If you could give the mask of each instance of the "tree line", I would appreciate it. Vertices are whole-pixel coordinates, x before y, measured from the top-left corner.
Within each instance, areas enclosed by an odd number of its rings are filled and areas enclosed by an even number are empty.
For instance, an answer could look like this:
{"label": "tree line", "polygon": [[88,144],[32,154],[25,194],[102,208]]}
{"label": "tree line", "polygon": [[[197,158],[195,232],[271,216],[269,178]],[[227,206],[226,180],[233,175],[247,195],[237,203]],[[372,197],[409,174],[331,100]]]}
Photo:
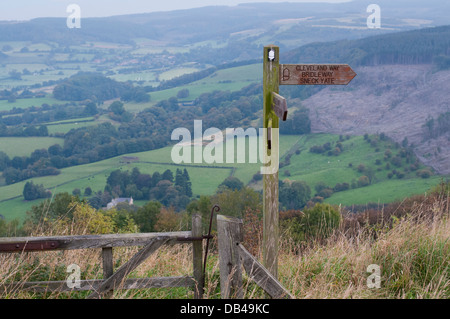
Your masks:
{"label": "tree line", "polygon": [[431,28],[388,34],[379,35],[356,40],[341,40],[329,43],[312,43],[286,53],[285,56],[286,63],[289,62],[295,63],[301,59],[304,63],[318,63],[331,60],[337,63],[345,63],[355,66],[359,65],[370,66],[388,64],[427,64],[436,63],[439,68],[447,68],[450,43],[450,26],[440,26]]}
{"label": "tree line", "polygon": [[81,101],[89,99],[96,102],[101,102],[119,97],[125,101],[147,102],[151,99],[142,88],[135,87],[131,84],[126,82],[119,82],[107,77],[100,73],[86,72],[80,72],[54,86],[53,94],[56,99],[67,101]]}
{"label": "tree line", "polygon": [[99,205],[106,206],[104,201],[109,199],[109,194],[111,199],[121,197],[132,198],[136,200],[155,200],[166,206],[173,206],[178,210],[184,208],[187,204],[192,196],[192,186],[189,174],[185,167],[182,171],[179,167],[174,174],[169,168],[162,173],[156,171],[152,174],[142,174],[138,168],[134,168],[131,172],[118,170],[111,172],[107,179],[103,194],[99,193],[89,201],[93,206],[98,208]]}
{"label": "tree line", "polygon": [[[215,127],[222,129],[229,127],[241,127],[245,128],[251,125],[251,121],[259,118],[256,114],[260,109],[262,104],[261,84],[252,84],[238,91],[216,91],[200,95],[195,101],[193,106],[181,107],[176,97],[170,98],[140,112],[134,117],[122,118],[127,114],[121,106],[121,102],[109,110],[114,115],[121,119],[121,124],[117,127],[108,122],[70,130],[64,136],[64,142],[63,147],[57,144],[45,149],[36,151],[40,158],[32,157],[16,157],[10,160],[5,160],[3,166],[3,175],[8,184],[17,182],[31,177],[57,174],[61,168],[90,163],[125,154],[152,150],[164,147],[172,143],[171,134],[175,128],[184,127],[193,132],[194,119],[202,119],[205,127]],[[286,132],[295,134],[307,132],[309,128],[309,119],[306,111],[297,111],[286,126]],[[92,106],[90,101],[84,108],[83,112]]]}

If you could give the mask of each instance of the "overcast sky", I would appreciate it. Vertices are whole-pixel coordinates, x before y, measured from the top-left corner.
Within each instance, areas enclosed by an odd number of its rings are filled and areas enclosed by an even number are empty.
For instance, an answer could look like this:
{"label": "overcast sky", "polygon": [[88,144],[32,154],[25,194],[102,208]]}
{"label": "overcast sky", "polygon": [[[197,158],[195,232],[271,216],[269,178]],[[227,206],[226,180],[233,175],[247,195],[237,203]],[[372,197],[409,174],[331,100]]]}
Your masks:
{"label": "overcast sky", "polygon": [[326,2],[331,3],[346,2],[351,0],[272,0],[268,1],[262,0],[0,0],[0,20],[26,20],[38,17],[67,17],[66,9],[69,4],[78,4],[81,9],[81,15],[85,17],[100,17],[125,14],[175,10],[215,5],[235,5],[240,3],[259,2]]}

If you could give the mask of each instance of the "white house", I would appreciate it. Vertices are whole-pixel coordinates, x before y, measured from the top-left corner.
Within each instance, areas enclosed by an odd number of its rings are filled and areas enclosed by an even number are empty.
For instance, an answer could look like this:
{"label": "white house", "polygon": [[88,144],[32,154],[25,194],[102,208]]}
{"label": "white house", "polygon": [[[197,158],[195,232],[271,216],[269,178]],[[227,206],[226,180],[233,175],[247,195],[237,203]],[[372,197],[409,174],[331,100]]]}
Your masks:
{"label": "white house", "polygon": [[133,199],[132,197],[130,198],[117,198],[113,199],[110,203],[107,204],[107,210],[109,210],[115,207],[120,203],[128,202],[129,205],[133,205]]}

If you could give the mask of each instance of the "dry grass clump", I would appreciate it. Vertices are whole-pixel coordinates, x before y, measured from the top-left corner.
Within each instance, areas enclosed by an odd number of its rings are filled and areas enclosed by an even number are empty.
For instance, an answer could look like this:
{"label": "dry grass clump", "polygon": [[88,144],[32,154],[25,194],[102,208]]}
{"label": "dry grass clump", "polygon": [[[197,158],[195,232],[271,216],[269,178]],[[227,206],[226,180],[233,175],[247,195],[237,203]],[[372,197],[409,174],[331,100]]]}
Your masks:
{"label": "dry grass clump", "polygon": [[[391,223],[368,223],[359,225],[357,229],[352,229],[350,237],[347,229],[338,231],[324,243],[312,243],[299,254],[290,253],[289,243],[285,242],[286,247],[280,257],[280,278],[297,298],[450,298],[450,234],[449,211],[449,195],[440,193],[431,195],[409,203],[409,210],[400,217],[393,217]],[[380,266],[381,288],[368,288],[367,279],[372,274],[367,272],[368,266],[374,264]]]}

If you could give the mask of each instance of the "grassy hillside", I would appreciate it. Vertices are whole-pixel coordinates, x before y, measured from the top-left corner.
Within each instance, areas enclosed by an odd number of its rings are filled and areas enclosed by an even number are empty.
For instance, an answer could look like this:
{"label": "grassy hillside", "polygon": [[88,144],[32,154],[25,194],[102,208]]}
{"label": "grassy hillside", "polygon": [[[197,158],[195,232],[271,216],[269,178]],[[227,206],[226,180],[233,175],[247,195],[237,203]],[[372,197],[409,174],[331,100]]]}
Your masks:
{"label": "grassy hillside", "polygon": [[59,138],[47,137],[31,137],[33,138],[25,137],[0,137],[0,150],[4,152],[11,158],[18,156],[29,156],[34,150],[43,148],[47,149],[51,145],[58,144],[62,145],[63,139]]}
{"label": "grassy hillside", "polygon": [[[333,193],[331,197],[325,199],[326,202],[343,205],[392,202],[414,194],[421,194],[427,191],[430,187],[439,183],[440,177],[435,176],[425,179],[416,176],[415,172],[406,173],[400,180],[395,175],[391,180],[386,176],[393,169],[377,171],[380,166],[375,164],[376,159],[383,159],[383,155],[388,147],[392,147],[393,156],[400,151],[389,141],[379,143],[377,152],[362,136],[349,137],[342,142],[344,149],[339,156],[331,156],[308,152],[311,147],[331,141],[335,142],[339,140],[339,136],[330,134],[299,135],[281,135],[280,140],[280,160],[282,164],[290,154],[290,164],[280,168],[279,175],[281,180],[299,180],[306,181],[314,194],[316,185],[321,182],[332,188],[337,183],[351,183],[357,181],[359,177],[366,173],[357,172],[357,166],[361,164],[375,171],[371,185]],[[244,164],[234,163],[206,164],[184,164],[176,165],[172,162],[171,155],[172,147],[166,147],[161,149],[126,155],[140,158],[136,163],[124,164],[121,156],[89,164],[61,169],[61,175],[33,178],[34,183],[42,184],[54,193],[63,192],[72,192],[76,187],[82,191],[89,186],[95,191],[103,190],[108,174],[116,169],[127,170],[137,167],[143,173],[163,172],[167,169],[174,171],[178,168],[186,167],[191,177],[193,192],[194,196],[201,195],[210,195],[214,193],[220,183],[231,174],[257,190],[261,190],[261,183],[251,183],[254,174],[260,170],[261,165],[257,163],[248,163]],[[0,214],[4,215],[8,220],[16,218],[22,219],[26,210],[30,208],[32,203],[23,201],[22,192],[25,181],[15,184],[0,187]],[[296,150],[300,150],[300,154],[296,154]],[[384,161],[382,167],[388,163]],[[353,167],[348,167],[351,162]],[[290,175],[285,175],[288,170]]]}
{"label": "grassy hillside", "polygon": [[262,81],[262,64],[258,63],[221,70],[216,71],[211,75],[203,79],[185,85],[170,89],[154,92],[151,93],[151,101],[155,102],[167,99],[171,97],[176,96],[179,91],[183,89],[189,89],[190,96],[184,100],[193,100],[200,96],[201,94],[216,91],[214,90],[227,91],[237,91],[250,84]]}

